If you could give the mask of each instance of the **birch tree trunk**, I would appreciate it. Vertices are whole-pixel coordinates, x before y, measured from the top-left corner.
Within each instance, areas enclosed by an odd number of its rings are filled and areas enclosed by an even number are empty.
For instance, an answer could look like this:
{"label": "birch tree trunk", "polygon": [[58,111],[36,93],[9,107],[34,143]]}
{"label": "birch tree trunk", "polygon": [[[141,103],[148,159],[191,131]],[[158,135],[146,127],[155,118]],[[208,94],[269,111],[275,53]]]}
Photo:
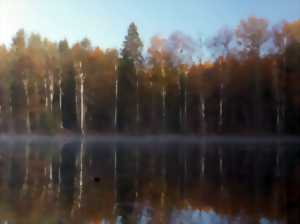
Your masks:
{"label": "birch tree trunk", "polygon": [[200,116],[201,120],[200,118],[201,122],[201,134],[204,134],[202,135],[206,134],[206,104],[205,99],[202,94],[201,96],[200,94]]}
{"label": "birch tree trunk", "polygon": [[26,105],[26,133],[29,134],[31,133],[31,128],[30,119],[29,110],[30,104],[28,90],[28,80],[26,79],[24,80],[23,81],[25,93]]}
{"label": "birch tree trunk", "polygon": [[84,135],[85,135],[85,110],[84,93],[84,85],[85,77],[84,73],[81,73],[80,76],[80,122],[81,134]]}

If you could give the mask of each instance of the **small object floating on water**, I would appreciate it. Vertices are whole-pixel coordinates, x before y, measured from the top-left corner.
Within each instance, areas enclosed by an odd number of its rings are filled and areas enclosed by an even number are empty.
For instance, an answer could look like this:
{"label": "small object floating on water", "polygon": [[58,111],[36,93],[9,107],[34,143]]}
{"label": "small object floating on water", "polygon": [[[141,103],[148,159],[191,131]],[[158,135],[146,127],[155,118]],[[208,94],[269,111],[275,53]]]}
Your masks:
{"label": "small object floating on water", "polygon": [[94,177],[94,182],[98,183],[102,180],[101,179],[100,177]]}

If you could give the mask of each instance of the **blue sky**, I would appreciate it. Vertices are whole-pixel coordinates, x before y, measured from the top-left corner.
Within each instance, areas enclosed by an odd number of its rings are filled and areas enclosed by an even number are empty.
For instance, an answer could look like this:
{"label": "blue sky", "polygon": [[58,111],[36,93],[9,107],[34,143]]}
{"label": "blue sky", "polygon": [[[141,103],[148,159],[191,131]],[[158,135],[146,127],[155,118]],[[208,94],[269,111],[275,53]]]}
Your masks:
{"label": "blue sky", "polygon": [[11,38],[19,28],[24,28],[27,33],[33,32],[37,32],[55,41],[66,38],[72,43],[87,37],[91,40],[94,45],[98,45],[103,48],[120,48],[129,23],[133,21],[138,25],[141,36],[146,45],[149,43],[149,39],[154,35],[159,34],[166,36],[172,32],[180,30],[196,39],[202,38],[206,38],[214,34],[218,29],[224,25],[232,27],[236,26],[242,18],[246,18],[253,15],[266,18],[272,23],[280,22],[282,20],[292,21],[300,18],[300,0],[104,0],[0,0],[0,42],[7,44],[11,43]]}

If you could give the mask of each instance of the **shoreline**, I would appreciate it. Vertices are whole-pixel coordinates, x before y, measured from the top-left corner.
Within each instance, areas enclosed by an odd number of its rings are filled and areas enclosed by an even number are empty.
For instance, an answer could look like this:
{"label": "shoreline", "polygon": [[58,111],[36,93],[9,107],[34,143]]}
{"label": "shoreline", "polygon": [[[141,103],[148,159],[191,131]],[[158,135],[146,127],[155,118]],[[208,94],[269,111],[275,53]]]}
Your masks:
{"label": "shoreline", "polygon": [[120,134],[112,135],[102,135],[98,134],[88,135],[70,134],[66,135],[64,134],[56,135],[34,134],[29,135],[19,134],[0,134],[0,142],[19,141],[17,142],[28,141],[38,142],[41,141],[47,142],[74,141],[84,141],[104,143],[145,143],[154,143],[158,144],[165,143],[182,143],[186,144],[205,143],[207,144],[212,143],[220,143],[224,144],[229,143],[247,143],[251,144],[262,143],[300,143],[300,136],[282,135],[281,136],[275,135],[208,135],[199,136],[195,135],[178,135],[174,134],[164,135],[118,135]]}

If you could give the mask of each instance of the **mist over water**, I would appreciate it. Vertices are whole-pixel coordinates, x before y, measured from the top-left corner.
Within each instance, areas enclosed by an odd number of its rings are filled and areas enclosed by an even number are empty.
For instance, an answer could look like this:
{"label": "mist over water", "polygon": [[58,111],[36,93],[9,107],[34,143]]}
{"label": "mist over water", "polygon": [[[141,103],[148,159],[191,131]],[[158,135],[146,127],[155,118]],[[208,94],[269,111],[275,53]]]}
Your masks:
{"label": "mist over water", "polygon": [[[271,6],[269,1],[214,1],[156,1],[113,1],[53,1],[0,0],[0,39],[5,35],[5,42],[0,44],[0,224],[257,224],[300,224],[300,16],[296,13],[299,0],[287,0]],[[105,48],[117,39],[119,43],[112,48]],[[16,20],[23,26],[17,31]]]}
{"label": "mist over water", "polygon": [[0,221],[4,223],[145,223],[298,223],[299,219],[300,157],[300,143],[287,138],[281,141],[272,141],[273,139],[261,139],[256,142],[250,138],[208,138],[204,139],[182,138],[182,141],[174,136],[166,138],[143,137],[139,142],[135,137],[127,138],[123,137],[83,138],[68,137],[54,138],[48,137],[14,138],[1,136],[0,141]]}

